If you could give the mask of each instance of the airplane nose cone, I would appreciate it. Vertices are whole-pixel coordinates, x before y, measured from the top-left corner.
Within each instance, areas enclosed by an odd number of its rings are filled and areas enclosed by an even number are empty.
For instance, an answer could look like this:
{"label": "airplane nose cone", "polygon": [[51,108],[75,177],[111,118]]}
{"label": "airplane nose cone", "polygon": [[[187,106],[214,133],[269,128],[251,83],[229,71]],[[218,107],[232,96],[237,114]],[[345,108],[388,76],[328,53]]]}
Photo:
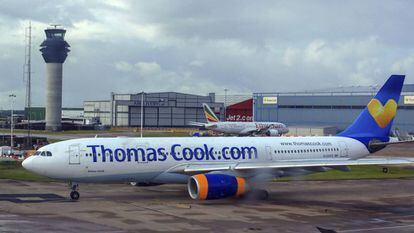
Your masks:
{"label": "airplane nose cone", "polygon": [[26,158],[22,163],[22,166],[26,169],[30,171],[33,169],[33,160],[32,162],[33,158],[32,157],[28,157],[30,158]]}

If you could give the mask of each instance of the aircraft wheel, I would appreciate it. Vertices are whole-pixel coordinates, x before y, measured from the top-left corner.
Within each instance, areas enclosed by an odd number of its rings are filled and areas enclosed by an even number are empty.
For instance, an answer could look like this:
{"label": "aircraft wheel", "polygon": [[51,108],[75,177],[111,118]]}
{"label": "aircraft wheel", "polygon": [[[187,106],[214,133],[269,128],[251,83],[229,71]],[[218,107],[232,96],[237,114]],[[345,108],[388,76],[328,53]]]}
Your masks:
{"label": "aircraft wheel", "polygon": [[269,194],[268,191],[264,190],[263,190],[257,189],[259,190],[253,190],[249,192],[245,195],[245,198],[259,200],[267,200],[269,198]]}
{"label": "aircraft wheel", "polygon": [[389,172],[389,168],[387,167],[383,167],[382,171],[384,172],[382,173],[388,173]]}
{"label": "aircraft wheel", "polygon": [[79,192],[75,191],[72,191],[70,194],[71,199],[74,200],[78,200],[80,196]]}
{"label": "aircraft wheel", "polygon": [[258,190],[258,199],[261,200],[268,200],[269,196],[269,195],[268,191],[264,190]]}

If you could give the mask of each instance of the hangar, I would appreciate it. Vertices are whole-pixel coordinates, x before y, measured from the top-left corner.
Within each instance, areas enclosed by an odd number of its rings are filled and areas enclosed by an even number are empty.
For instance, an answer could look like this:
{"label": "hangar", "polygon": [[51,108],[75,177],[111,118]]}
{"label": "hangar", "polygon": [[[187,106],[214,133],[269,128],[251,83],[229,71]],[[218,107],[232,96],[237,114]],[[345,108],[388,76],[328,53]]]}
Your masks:
{"label": "hangar", "polygon": [[[370,100],[377,92],[377,86],[354,86],[350,87],[344,87],[314,91],[300,92],[258,93],[253,93],[253,119],[256,121],[277,121],[282,122],[290,126],[310,125],[315,126],[336,126],[340,131],[345,129],[355,119]],[[406,84],[403,88],[401,96],[398,105],[398,109],[394,124],[394,128],[408,132],[414,132],[414,84]]]}
{"label": "hangar", "polygon": [[252,112],[253,106],[253,99],[251,98],[241,102],[235,103],[226,107],[226,121],[241,122],[251,122],[253,116]]}
{"label": "hangar", "polygon": [[126,127],[135,127],[141,125],[141,108],[142,110],[142,119],[144,127],[186,127],[190,121],[205,122],[205,118],[202,106],[202,103],[206,103],[210,106],[220,119],[224,119],[224,104],[215,101],[215,93],[211,93],[205,96],[199,95],[187,94],[175,92],[159,92],[157,93],[118,94],[112,93],[110,100],[94,101],[84,101],[84,115],[85,119],[95,120],[104,125]]}

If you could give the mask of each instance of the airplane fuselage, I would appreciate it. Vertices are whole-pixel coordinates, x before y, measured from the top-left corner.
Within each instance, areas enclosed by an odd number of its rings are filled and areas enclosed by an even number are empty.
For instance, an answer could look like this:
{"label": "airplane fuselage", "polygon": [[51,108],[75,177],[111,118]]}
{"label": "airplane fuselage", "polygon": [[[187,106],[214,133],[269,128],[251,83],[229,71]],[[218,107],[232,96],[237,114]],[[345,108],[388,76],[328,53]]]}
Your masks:
{"label": "airplane fuselage", "polygon": [[[252,162],[273,162],[289,160],[350,158],[354,159],[366,156],[370,153],[362,143],[351,138],[333,136],[331,137],[251,137],[179,138],[97,138],[75,139],[52,144],[42,147],[39,151],[45,151],[44,155],[33,156],[26,160],[25,167],[37,173],[51,178],[81,182],[123,182],[170,183],[186,183],[189,176],[185,174],[175,173],[173,169],[188,164],[218,164]],[[46,151],[50,152],[52,156],[47,156]]]}
{"label": "airplane fuselage", "polygon": [[222,133],[240,135],[248,135],[257,132],[261,132],[259,131],[269,129],[273,130],[277,130],[280,135],[288,132],[286,125],[276,122],[219,122],[215,123],[210,123],[206,124],[206,128],[215,131]]}

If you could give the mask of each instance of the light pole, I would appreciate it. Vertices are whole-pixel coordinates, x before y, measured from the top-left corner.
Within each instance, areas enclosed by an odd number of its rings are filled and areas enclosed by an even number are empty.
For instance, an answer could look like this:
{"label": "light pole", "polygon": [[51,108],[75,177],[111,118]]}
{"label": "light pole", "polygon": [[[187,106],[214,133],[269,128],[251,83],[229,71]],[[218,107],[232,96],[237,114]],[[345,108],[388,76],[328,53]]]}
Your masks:
{"label": "light pole", "polygon": [[13,154],[13,147],[14,143],[13,136],[14,120],[13,115],[14,115],[13,111],[13,107],[14,99],[16,96],[16,95],[12,93],[12,94],[9,95],[9,97],[11,101],[10,100],[11,112],[11,121],[10,128],[11,126],[10,131],[11,131],[10,140],[10,154]]}
{"label": "light pole", "polygon": [[224,121],[227,121],[226,116],[227,101],[227,94],[228,90],[226,87],[224,90],[225,94],[224,99]]}
{"label": "light pole", "polygon": [[140,136],[142,139],[143,135],[143,112],[144,98],[145,92],[141,92],[141,110],[140,125]]}

